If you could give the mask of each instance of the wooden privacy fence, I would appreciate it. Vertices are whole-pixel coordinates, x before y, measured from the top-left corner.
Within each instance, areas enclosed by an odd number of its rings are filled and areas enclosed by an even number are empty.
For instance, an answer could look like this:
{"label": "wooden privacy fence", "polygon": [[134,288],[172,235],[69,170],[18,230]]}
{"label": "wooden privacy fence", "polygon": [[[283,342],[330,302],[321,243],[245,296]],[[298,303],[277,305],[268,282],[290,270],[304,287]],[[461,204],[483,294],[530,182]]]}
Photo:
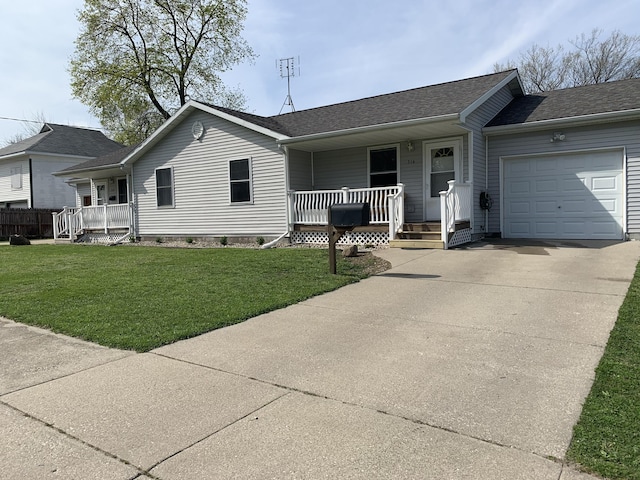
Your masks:
{"label": "wooden privacy fence", "polygon": [[0,209],[0,240],[7,240],[11,235],[16,234],[31,238],[53,238],[53,219],[52,214],[58,210],[44,209]]}

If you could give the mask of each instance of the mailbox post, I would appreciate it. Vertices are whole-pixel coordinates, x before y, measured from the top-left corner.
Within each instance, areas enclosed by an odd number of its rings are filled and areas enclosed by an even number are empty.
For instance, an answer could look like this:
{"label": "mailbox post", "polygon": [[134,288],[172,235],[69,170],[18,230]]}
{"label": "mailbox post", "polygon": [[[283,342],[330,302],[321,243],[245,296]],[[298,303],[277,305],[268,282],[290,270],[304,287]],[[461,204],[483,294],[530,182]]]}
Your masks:
{"label": "mailbox post", "polygon": [[357,226],[365,226],[369,225],[370,208],[368,203],[356,203],[344,204],[332,204],[328,209],[328,227],[329,251],[329,265],[331,274],[336,274],[336,245],[338,240],[345,232],[350,231]]}

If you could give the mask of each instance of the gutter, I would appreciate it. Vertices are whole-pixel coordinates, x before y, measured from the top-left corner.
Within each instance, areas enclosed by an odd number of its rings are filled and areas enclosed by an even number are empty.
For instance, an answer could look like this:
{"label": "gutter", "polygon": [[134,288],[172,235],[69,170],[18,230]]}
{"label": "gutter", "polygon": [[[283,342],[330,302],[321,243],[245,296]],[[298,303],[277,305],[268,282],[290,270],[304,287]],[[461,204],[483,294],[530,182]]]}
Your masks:
{"label": "gutter", "polygon": [[445,115],[400,121],[396,122],[344,129],[329,132],[325,132],[282,139],[278,141],[278,145],[286,145],[309,141],[327,139],[342,136],[363,133],[367,133],[385,130],[392,128],[397,128],[432,123],[436,123],[444,121],[455,121],[459,119],[459,113]]}
{"label": "gutter", "polygon": [[516,132],[525,131],[537,131],[565,125],[576,126],[581,126],[593,124],[605,123],[613,121],[620,121],[640,119],[640,109],[627,110],[612,112],[608,112],[577,116],[543,120],[538,121],[486,127],[482,128],[482,133],[487,136],[492,135],[503,135]]}

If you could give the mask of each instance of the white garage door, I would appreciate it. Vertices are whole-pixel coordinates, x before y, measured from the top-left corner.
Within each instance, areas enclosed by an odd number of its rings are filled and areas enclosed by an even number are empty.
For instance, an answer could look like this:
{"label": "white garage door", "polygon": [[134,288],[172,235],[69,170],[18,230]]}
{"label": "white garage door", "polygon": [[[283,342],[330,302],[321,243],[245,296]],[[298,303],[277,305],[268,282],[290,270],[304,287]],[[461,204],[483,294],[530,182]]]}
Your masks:
{"label": "white garage door", "polygon": [[622,152],[618,150],[511,159],[503,160],[503,238],[598,239],[623,239],[623,207],[624,203],[623,162]]}

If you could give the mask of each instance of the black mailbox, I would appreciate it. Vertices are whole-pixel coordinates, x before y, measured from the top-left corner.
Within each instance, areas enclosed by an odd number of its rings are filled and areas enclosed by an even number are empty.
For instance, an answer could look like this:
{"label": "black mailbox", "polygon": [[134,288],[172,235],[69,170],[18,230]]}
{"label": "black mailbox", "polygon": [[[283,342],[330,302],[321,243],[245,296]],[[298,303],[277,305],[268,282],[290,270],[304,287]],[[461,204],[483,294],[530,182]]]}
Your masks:
{"label": "black mailbox", "polygon": [[340,204],[335,204],[330,206],[329,210],[330,216],[329,223],[334,226],[343,228],[347,227],[364,226],[369,225],[370,210],[369,203],[342,203]]}

